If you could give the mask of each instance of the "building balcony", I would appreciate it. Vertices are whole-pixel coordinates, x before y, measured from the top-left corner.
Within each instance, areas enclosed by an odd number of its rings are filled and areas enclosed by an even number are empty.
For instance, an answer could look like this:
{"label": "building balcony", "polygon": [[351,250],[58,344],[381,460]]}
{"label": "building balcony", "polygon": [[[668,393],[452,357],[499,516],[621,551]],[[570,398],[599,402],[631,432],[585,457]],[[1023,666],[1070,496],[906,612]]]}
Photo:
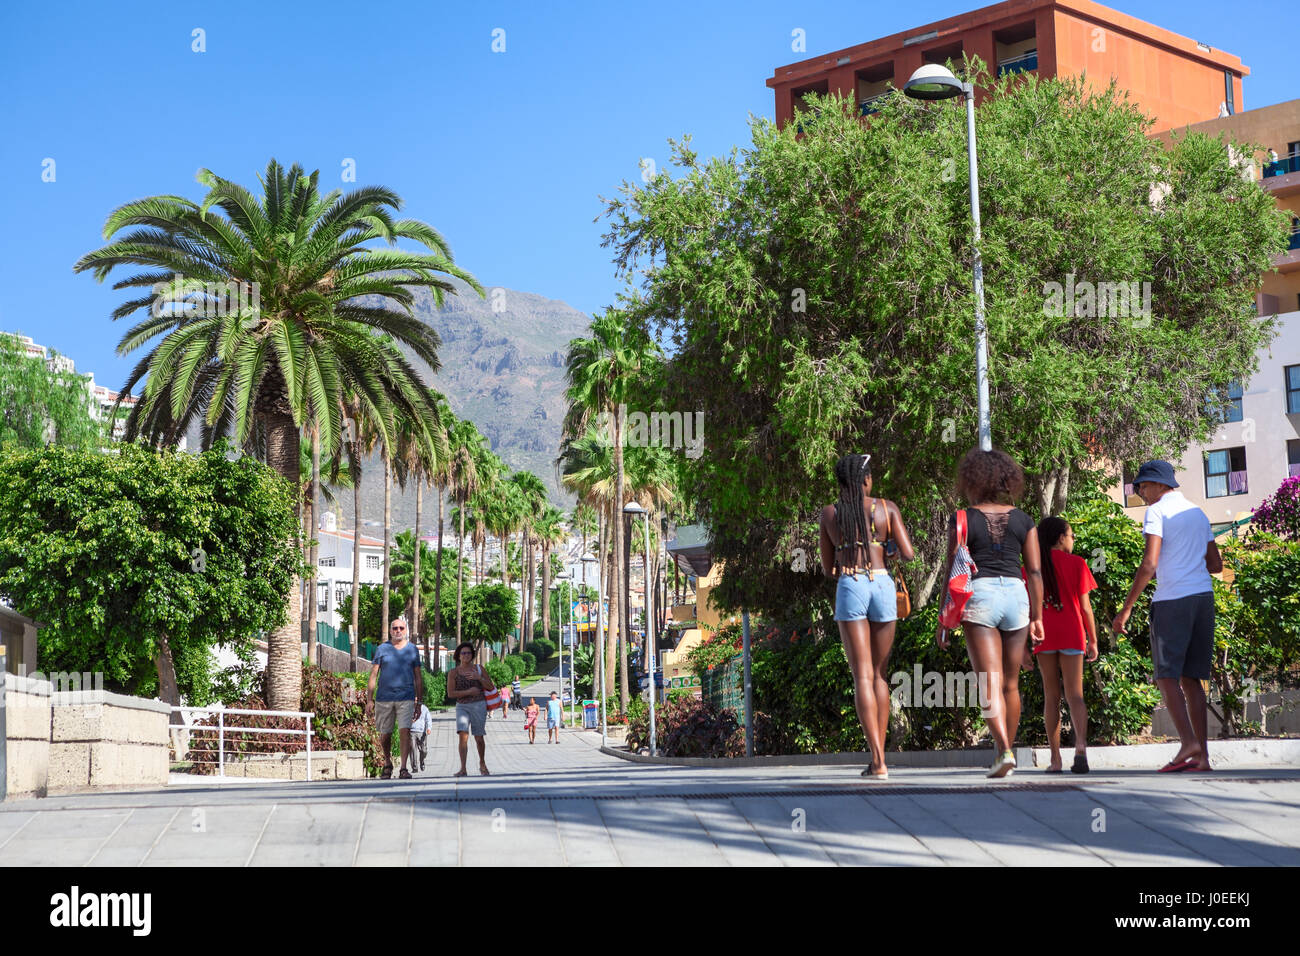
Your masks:
{"label": "building balcony", "polygon": [[878,111],[882,108],[889,93],[883,93],[868,97],[860,102],[860,115],[865,117]]}
{"label": "building balcony", "polygon": [[1264,164],[1263,175],[1264,179],[1300,172],[1300,154],[1295,154]]}
{"label": "building balcony", "polygon": [[1300,270],[1300,232],[1292,232],[1288,244],[1288,251],[1272,258],[1272,265],[1281,273],[1289,273]]}
{"label": "building balcony", "polygon": [[998,76],[1030,71],[1036,71],[1038,67],[1038,56],[1036,50],[998,62]]}

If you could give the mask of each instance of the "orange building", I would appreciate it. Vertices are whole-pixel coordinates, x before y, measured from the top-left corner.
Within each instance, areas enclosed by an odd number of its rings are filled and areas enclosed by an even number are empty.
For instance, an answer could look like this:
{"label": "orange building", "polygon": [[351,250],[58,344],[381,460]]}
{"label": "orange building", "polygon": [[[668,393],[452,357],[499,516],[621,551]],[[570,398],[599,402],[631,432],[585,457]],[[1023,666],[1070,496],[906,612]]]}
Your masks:
{"label": "orange building", "polygon": [[864,116],[872,111],[872,101],[892,85],[900,90],[914,71],[924,64],[960,61],[963,55],[977,56],[999,73],[1034,72],[1041,76],[1083,75],[1091,87],[1104,89],[1113,78],[1144,112],[1155,117],[1157,131],[1199,122],[1243,110],[1242,80],[1249,72],[1239,58],[1087,0],[1010,0],[780,68],[766,82],[775,92],[775,119],[780,126],[788,122],[809,92],[855,95]]}

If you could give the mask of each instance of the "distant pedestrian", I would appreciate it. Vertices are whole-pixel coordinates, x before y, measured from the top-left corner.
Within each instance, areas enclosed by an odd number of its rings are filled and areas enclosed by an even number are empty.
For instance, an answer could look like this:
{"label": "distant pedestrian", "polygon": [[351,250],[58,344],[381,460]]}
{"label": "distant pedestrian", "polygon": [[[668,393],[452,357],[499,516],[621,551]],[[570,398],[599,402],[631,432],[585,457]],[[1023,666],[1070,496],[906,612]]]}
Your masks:
{"label": "distant pedestrian", "polygon": [[529,704],[525,710],[525,721],[524,726],[528,733],[530,744],[535,744],[535,740],[536,726],[540,711],[540,707],[536,702],[536,698],[530,698]]}
{"label": "distant pedestrian", "polygon": [[517,708],[521,707],[522,703],[521,693],[522,687],[520,678],[517,675],[512,682],[512,697],[511,704]]}
{"label": "distant pedestrian", "polygon": [[896,555],[907,561],[913,558],[912,546],[897,505],[887,499],[871,497],[872,483],[869,454],[844,455],[835,466],[840,500],[823,508],[820,520],[820,553],[824,574],[837,579],[835,618],[854,681],[855,706],[871,755],[871,764],[862,775],[875,779],[888,779],[884,747],[889,721],[890,695],[887,666],[898,618],[899,590],[887,567],[886,558]]}
{"label": "distant pedestrian", "polygon": [[502,693],[500,703],[501,715],[503,720],[508,718],[509,699],[508,699],[509,695]]}
{"label": "distant pedestrian", "polygon": [[1045,555],[1042,560],[1044,641],[1033,649],[1042,675],[1044,692],[1044,718],[1051,752],[1048,773],[1062,773],[1060,746],[1062,683],[1069,708],[1074,735],[1074,758],[1071,770],[1075,773],[1087,773],[1089,769],[1086,752],[1088,714],[1083,694],[1083,660],[1094,661],[1098,658],[1097,630],[1089,593],[1098,586],[1087,563],[1082,557],[1073,554],[1074,531],[1063,517],[1050,516],[1041,520],[1037,527],[1040,551]]}
{"label": "distant pedestrian", "polygon": [[407,640],[407,624],[404,618],[398,618],[390,624],[390,641],[379,646],[375,652],[369,677],[366,710],[374,713],[384,759],[382,779],[392,779],[391,738],[395,725],[399,731],[401,763],[399,778],[409,779],[411,775],[407,768],[408,758],[412,767],[416,764],[411,753],[410,727],[416,703],[423,698],[423,679],[419,650]]}
{"label": "distant pedestrian", "polygon": [[[968,548],[976,570],[971,581],[971,594],[960,619],[971,667],[975,671],[986,723],[993,738],[996,753],[987,777],[1001,778],[1015,771],[1016,763],[1012,748],[1017,733],[1021,706],[1018,683],[1029,636],[1036,645],[1042,640],[1042,572],[1037,530],[1032,518],[1013,505],[1024,489],[1024,471],[1015,460],[1002,451],[970,449],[958,467],[957,492],[970,506],[964,510]],[[947,581],[958,546],[956,515],[949,519],[947,561],[941,581]],[[948,631],[940,624],[935,638],[940,648],[948,648]]]}
{"label": "distant pedestrian", "polygon": [[1144,520],[1145,551],[1132,586],[1111,627],[1116,634],[1124,633],[1134,605],[1154,575],[1157,583],[1150,607],[1150,631],[1155,680],[1179,736],[1180,746],[1173,759],[1159,772],[1209,771],[1206,694],[1202,682],[1210,679],[1214,643],[1215,611],[1212,574],[1221,572],[1223,565],[1207,515],[1182,495],[1171,464],[1160,459],[1143,462],[1133,483],[1134,492],[1148,505]]}
{"label": "distant pedestrian", "polygon": [[454,776],[467,776],[466,764],[468,749],[468,739],[471,734],[475,737],[479,758],[481,775],[490,775],[485,760],[485,729],[487,717],[487,706],[484,692],[496,689],[489,675],[479,666],[474,663],[474,645],[467,641],[457,646],[455,653],[457,664],[447,675],[447,697],[456,701],[456,718],[459,743],[460,769]]}
{"label": "distant pedestrian", "polygon": [[[412,722],[411,728],[412,744],[414,751],[418,751],[419,763],[419,770],[424,772],[427,754],[427,740],[432,727],[430,713],[425,703],[421,701],[416,704],[417,713]],[[414,765],[414,753],[412,762]]]}
{"label": "distant pedestrian", "polygon": [[554,742],[558,744],[563,711],[561,702],[558,698],[556,691],[552,691],[547,702],[547,716],[548,742],[550,742],[554,734]]}

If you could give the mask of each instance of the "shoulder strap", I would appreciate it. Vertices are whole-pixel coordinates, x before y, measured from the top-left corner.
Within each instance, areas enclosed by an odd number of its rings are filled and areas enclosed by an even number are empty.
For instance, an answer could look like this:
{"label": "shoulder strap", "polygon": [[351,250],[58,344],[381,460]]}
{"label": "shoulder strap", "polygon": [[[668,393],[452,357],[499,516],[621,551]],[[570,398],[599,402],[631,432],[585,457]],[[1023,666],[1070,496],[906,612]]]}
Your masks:
{"label": "shoulder strap", "polygon": [[959,509],[956,513],[956,525],[957,545],[959,548],[965,546],[967,542],[967,530],[968,530],[966,509]]}

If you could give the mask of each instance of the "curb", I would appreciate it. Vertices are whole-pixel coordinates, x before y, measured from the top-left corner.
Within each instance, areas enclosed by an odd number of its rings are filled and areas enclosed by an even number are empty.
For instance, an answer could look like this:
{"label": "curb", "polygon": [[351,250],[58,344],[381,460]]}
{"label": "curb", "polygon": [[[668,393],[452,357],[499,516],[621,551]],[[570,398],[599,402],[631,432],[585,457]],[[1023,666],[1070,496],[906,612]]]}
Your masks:
{"label": "curb", "polygon": [[[733,768],[868,765],[869,757],[864,753],[805,754],[726,758],[665,757],[634,754],[623,748],[601,747],[600,752],[631,762],[672,766],[715,768]],[[1271,739],[1210,740],[1211,763],[1222,769],[1271,767],[1300,769],[1300,738]],[[1091,769],[1135,769],[1156,770],[1171,759],[1178,749],[1178,743],[1171,743],[1088,747],[1088,758]],[[986,768],[992,762],[993,748],[968,750],[887,752],[888,766],[902,768]],[[1016,758],[1019,768],[1046,767],[1050,758],[1050,748],[1017,747]],[[1074,750],[1068,745],[1062,747],[1063,758],[1068,765]]]}

